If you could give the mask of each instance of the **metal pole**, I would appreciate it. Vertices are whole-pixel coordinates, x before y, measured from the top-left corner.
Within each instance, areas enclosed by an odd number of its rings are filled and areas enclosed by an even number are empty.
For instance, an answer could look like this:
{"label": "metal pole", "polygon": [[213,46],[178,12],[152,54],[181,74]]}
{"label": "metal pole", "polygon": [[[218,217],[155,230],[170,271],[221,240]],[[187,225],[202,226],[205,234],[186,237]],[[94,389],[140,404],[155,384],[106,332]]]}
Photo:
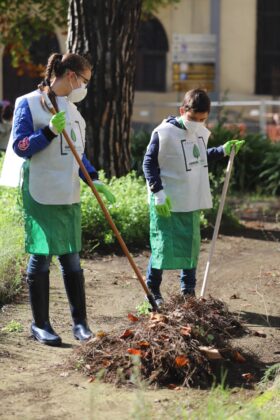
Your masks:
{"label": "metal pole", "polygon": [[261,101],[260,104],[260,112],[259,117],[260,131],[265,137],[266,135],[266,105],[265,101]]}
{"label": "metal pole", "polygon": [[221,220],[222,215],[226,196],[227,192],[232,168],[235,154],[234,148],[232,148],[226,171],[226,174],[222,192],[220,203],[215,224],[213,236],[211,244],[207,263],[204,275],[203,283],[201,291],[201,297],[204,297],[206,289],[208,277],[210,269],[211,262],[214,252],[217,238]]}
{"label": "metal pole", "polygon": [[213,100],[219,100],[220,94],[220,0],[211,0],[211,10],[210,31],[211,33],[216,35],[216,43],[215,66],[215,79],[214,83],[215,85],[215,89],[213,97]]}

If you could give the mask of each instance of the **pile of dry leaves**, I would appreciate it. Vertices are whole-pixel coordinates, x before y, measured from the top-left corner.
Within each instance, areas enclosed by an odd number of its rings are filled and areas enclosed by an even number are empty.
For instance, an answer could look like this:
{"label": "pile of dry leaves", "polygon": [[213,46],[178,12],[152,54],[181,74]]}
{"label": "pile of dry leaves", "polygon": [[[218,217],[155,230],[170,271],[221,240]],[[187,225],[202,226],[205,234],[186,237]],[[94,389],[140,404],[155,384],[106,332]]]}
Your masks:
{"label": "pile of dry leaves", "polygon": [[101,331],[90,341],[76,349],[71,363],[74,368],[79,360],[79,367],[93,380],[102,372],[103,381],[119,384],[131,384],[132,373],[135,369],[135,364],[139,367],[139,377],[151,384],[162,386],[207,386],[213,379],[213,369],[217,368],[217,363],[227,360],[236,363],[245,363],[245,358],[239,351],[231,347],[229,340],[234,337],[239,337],[249,332],[228,310],[226,306],[222,301],[211,298],[203,299],[190,298],[186,300],[180,296],[174,296],[169,303],[165,305],[161,313],[152,313],[148,316],[141,315],[140,318],[128,313],[129,327],[117,335],[110,334]]}

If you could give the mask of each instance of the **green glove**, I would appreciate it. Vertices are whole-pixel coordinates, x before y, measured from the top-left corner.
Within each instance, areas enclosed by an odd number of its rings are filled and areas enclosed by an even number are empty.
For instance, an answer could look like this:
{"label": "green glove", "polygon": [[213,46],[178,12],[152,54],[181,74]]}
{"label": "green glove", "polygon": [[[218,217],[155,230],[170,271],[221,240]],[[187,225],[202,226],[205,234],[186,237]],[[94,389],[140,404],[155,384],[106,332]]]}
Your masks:
{"label": "green glove", "polygon": [[229,156],[233,147],[234,147],[235,151],[235,154],[237,154],[242,146],[244,145],[245,141],[246,140],[228,140],[223,146],[225,154],[225,155]]}
{"label": "green glove", "polygon": [[116,198],[115,197],[104,184],[100,181],[94,181],[94,185],[98,192],[102,194],[104,194],[105,198],[112,204],[116,202]]}
{"label": "green glove", "polygon": [[155,201],[155,208],[156,212],[159,216],[166,217],[170,217],[171,215],[171,211],[170,211],[172,207],[170,197],[166,196],[165,192],[162,190],[158,191],[160,192],[154,193]]}
{"label": "green glove", "polygon": [[52,117],[49,124],[49,127],[53,133],[57,135],[61,133],[63,133],[62,132],[66,125],[66,120],[65,113],[66,112],[63,111],[59,112]]}

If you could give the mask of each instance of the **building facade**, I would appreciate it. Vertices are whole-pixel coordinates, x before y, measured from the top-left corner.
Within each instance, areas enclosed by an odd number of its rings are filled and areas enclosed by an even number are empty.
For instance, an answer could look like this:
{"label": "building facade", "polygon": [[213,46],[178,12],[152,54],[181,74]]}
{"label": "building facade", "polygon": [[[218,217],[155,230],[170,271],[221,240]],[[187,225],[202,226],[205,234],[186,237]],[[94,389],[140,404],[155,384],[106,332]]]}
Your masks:
{"label": "building facade", "polygon": [[[278,33],[278,22],[280,18],[280,0],[182,0],[178,4],[163,8],[151,19],[141,24],[137,56],[136,90],[135,102],[178,102],[187,88],[196,86],[206,87],[214,99],[250,99],[258,97],[278,97],[280,86],[280,40]],[[11,69],[9,54],[5,54],[2,47],[0,56],[0,98],[13,101],[15,97],[30,90],[30,86],[36,86],[37,79],[30,80],[18,70]],[[66,37],[58,31],[52,41],[43,45],[51,47],[55,44],[61,51],[65,51]],[[47,47],[39,54],[42,61],[50,54]]]}

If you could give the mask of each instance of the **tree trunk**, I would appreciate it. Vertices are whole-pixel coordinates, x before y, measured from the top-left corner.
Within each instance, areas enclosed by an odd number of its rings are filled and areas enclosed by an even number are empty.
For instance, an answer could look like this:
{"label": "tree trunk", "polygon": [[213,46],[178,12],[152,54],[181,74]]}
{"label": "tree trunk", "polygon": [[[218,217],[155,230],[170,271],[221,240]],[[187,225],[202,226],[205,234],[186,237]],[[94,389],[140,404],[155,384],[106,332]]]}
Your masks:
{"label": "tree trunk", "polygon": [[70,0],[68,19],[68,51],[90,56],[90,60],[93,65],[93,77],[89,87],[88,95],[81,105],[81,110],[87,124],[87,155],[97,169],[103,168],[108,176],[122,176],[130,170],[130,149],[129,144],[131,116],[133,108],[137,37],[140,20],[142,0]]}

